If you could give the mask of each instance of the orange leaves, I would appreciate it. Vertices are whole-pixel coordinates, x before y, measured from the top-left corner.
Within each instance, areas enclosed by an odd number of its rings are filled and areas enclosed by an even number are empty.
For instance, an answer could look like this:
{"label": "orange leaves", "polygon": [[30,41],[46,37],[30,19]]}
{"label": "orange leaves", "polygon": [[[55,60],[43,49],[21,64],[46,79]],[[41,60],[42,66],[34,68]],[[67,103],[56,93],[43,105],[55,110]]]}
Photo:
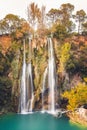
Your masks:
{"label": "orange leaves", "polygon": [[19,30],[16,30],[16,38],[18,39],[23,37],[23,33]]}
{"label": "orange leaves", "polygon": [[11,44],[11,37],[8,35],[2,35],[4,36],[0,36],[0,44],[2,47],[2,52],[5,53],[10,46]]}
{"label": "orange leaves", "polygon": [[28,32],[29,32],[30,27],[28,23],[26,22],[22,24],[21,32],[23,33]]}
{"label": "orange leaves", "polygon": [[22,25],[16,29],[15,33],[15,37],[18,39],[22,38],[27,34],[29,33],[30,29],[30,27],[28,23],[24,21],[20,24]]}

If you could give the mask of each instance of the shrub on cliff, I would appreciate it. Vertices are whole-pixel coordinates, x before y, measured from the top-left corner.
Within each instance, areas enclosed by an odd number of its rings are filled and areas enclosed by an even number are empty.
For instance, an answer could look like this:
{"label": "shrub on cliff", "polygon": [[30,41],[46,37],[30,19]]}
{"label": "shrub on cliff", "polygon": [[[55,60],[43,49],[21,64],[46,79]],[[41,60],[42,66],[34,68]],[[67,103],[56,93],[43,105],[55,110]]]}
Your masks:
{"label": "shrub on cliff", "polygon": [[67,109],[70,110],[74,111],[75,109],[87,103],[87,85],[83,83],[79,83],[74,89],[73,87],[70,91],[66,91],[61,95],[65,98],[68,99]]}

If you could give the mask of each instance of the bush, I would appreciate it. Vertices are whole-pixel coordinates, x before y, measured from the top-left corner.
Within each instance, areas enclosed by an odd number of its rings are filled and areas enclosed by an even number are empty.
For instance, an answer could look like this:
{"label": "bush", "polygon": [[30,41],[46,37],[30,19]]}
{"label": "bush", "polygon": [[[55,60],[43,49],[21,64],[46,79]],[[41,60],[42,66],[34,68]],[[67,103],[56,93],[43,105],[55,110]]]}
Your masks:
{"label": "bush", "polygon": [[68,99],[67,109],[70,110],[74,111],[75,109],[87,103],[87,85],[83,84],[84,83],[79,83],[74,89],[73,87],[70,91],[66,91],[61,95],[65,98]]}

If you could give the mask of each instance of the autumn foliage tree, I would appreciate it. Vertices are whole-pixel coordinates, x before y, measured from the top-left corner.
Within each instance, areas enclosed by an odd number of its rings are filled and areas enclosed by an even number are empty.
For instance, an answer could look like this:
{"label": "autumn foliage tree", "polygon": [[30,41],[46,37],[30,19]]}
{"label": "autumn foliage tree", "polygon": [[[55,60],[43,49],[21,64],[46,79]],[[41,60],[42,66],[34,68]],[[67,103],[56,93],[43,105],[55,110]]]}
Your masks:
{"label": "autumn foliage tree", "polygon": [[47,7],[43,6],[41,8],[41,16],[38,23],[37,30],[37,34],[40,36],[38,37],[43,37],[47,35],[48,31],[46,24],[46,8]]}
{"label": "autumn foliage tree", "polygon": [[[28,16],[28,20],[30,24],[30,26],[34,29],[32,30],[35,31],[35,27],[36,29],[41,16],[41,12],[38,6],[38,5],[33,2],[30,4],[29,5],[27,8]],[[33,36],[34,34],[34,33],[33,31]]]}
{"label": "autumn foliage tree", "polygon": [[11,35],[13,39],[20,39],[24,37],[30,33],[28,32],[32,30],[31,29],[28,22],[24,19],[19,17],[19,16],[13,14],[10,14],[6,15],[4,19],[0,20],[0,30],[1,34],[7,34]]}
{"label": "autumn foliage tree", "polygon": [[21,22],[21,26],[15,29],[17,30],[13,33],[13,36],[17,39],[22,39],[26,37],[26,35],[27,37],[29,33],[33,31],[32,30],[27,22],[28,21],[22,20]]}
{"label": "autumn foliage tree", "polygon": [[65,98],[68,99],[67,109],[70,110],[74,111],[74,110],[87,103],[87,99],[86,101],[87,97],[87,85],[86,85],[83,83],[79,83],[76,87],[72,88],[70,91],[66,91],[61,95]]}

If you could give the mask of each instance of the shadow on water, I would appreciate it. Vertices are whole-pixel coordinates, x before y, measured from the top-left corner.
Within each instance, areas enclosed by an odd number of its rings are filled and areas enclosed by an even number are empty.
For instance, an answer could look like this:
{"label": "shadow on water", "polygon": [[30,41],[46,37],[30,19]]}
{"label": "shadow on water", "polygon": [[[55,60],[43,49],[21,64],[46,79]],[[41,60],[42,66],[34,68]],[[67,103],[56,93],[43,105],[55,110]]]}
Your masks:
{"label": "shadow on water", "polygon": [[53,117],[53,116],[46,113],[42,114],[37,112],[36,113],[24,115],[18,114],[14,114],[4,115],[4,116],[0,118],[0,130],[87,130],[87,128],[85,128],[79,127],[74,124],[71,125],[71,124],[68,119],[69,118],[63,117],[59,118]]}

